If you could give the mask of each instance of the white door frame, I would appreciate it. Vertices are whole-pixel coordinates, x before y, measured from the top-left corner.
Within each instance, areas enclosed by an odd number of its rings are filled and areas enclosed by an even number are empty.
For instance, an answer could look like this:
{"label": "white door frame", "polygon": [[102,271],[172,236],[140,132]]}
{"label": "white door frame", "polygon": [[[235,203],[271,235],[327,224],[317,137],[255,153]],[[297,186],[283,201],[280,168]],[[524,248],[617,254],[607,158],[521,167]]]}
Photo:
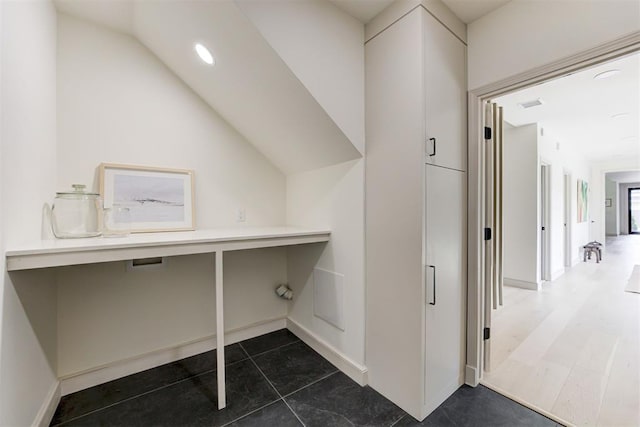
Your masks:
{"label": "white door frame", "polygon": [[551,238],[551,223],[550,219],[551,203],[551,164],[545,160],[541,159],[539,167],[540,173],[540,192],[539,207],[540,237],[538,253],[540,257],[540,263],[538,271],[540,272],[540,281],[551,281],[550,256],[551,248],[550,244]]}
{"label": "white door frame", "polygon": [[563,214],[564,228],[564,233],[563,237],[564,243],[564,265],[565,269],[570,268],[572,265],[573,260],[572,235],[572,207],[571,202],[572,198],[571,183],[571,172],[564,170],[563,173],[563,187],[564,210]]}
{"label": "white door frame", "polygon": [[484,323],[483,319],[484,309],[484,252],[483,248],[484,206],[483,182],[484,166],[482,162],[483,132],[483,103],[495,97],[563,76],[585,68],[609,61],[640,50],[640,33],[634,33],[586,51],[522,73],[486,86],[468,92],[468,260],[468,292],[467,363],[465,371],[465,383],[476,387],[482,376]]}

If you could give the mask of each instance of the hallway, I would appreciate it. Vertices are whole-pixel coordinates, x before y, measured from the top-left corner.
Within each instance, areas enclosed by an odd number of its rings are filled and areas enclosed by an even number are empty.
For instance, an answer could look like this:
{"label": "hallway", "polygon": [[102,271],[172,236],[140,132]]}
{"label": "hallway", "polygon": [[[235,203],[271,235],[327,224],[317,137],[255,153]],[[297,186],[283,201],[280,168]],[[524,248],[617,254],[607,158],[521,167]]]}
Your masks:
{"label": "hallway", "polygon": [[554,282],[545,282],[539,292],[508,287],[504,287],[504,306],[493,313],[492,330],[492,371],[484,375],[483,384],[495,389],[578,426],[640,426],[640,294],[624,291],[634,266],[640,263],[640,235],[626,235],[608,239],[602,263],[598,264],[593,260],[587,263],[580,262]]}

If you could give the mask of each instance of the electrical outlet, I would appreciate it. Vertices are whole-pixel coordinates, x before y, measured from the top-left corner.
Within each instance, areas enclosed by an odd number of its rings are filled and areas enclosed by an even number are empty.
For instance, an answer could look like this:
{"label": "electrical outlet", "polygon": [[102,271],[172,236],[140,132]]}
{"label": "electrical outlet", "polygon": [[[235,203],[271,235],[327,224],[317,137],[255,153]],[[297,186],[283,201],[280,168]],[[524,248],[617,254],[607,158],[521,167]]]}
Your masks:
{"label": "electrical outlet", "polygon": [[237,217],[236,215],[237,222],[245,222],[246,220],[246,212],[244,208],[239,208],[237,211]]}

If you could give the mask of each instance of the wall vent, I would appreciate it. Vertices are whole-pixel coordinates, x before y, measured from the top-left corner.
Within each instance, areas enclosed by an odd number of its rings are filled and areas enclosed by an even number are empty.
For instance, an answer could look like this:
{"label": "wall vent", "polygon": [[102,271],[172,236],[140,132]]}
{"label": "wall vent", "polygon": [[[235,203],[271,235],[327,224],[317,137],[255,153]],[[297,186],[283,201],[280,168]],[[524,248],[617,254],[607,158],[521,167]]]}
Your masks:
{"label": "wall vent", "polygon": [[343,331],[345,330],[344,307],[344,275],[318,268],[314,268],[313,278],[314,282],[314,315]]}
{"label": "wall vent", "polygon": [[518,103],[519,106],[525,109],[526,109],[542,105],[544,103],[542,99],[538,98],[537,99],[524,102],[520,103]]}

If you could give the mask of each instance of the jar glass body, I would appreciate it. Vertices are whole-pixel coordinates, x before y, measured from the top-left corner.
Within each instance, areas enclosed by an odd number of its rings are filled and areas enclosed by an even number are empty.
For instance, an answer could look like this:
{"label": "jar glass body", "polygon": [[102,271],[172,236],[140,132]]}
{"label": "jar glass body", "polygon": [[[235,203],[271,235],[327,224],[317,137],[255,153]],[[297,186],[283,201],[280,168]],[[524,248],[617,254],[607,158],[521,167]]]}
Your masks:
{"label": "jar glass body", "polygon": [[57,238],[79,238],[96,237],[101,234],[101,218],[102,204],[101,199],[98,194],[83,192],[83,185],[80,192],[77,188],[76,191],[67,193],[57,193],[52,208],[52,226],[54,234]]}

